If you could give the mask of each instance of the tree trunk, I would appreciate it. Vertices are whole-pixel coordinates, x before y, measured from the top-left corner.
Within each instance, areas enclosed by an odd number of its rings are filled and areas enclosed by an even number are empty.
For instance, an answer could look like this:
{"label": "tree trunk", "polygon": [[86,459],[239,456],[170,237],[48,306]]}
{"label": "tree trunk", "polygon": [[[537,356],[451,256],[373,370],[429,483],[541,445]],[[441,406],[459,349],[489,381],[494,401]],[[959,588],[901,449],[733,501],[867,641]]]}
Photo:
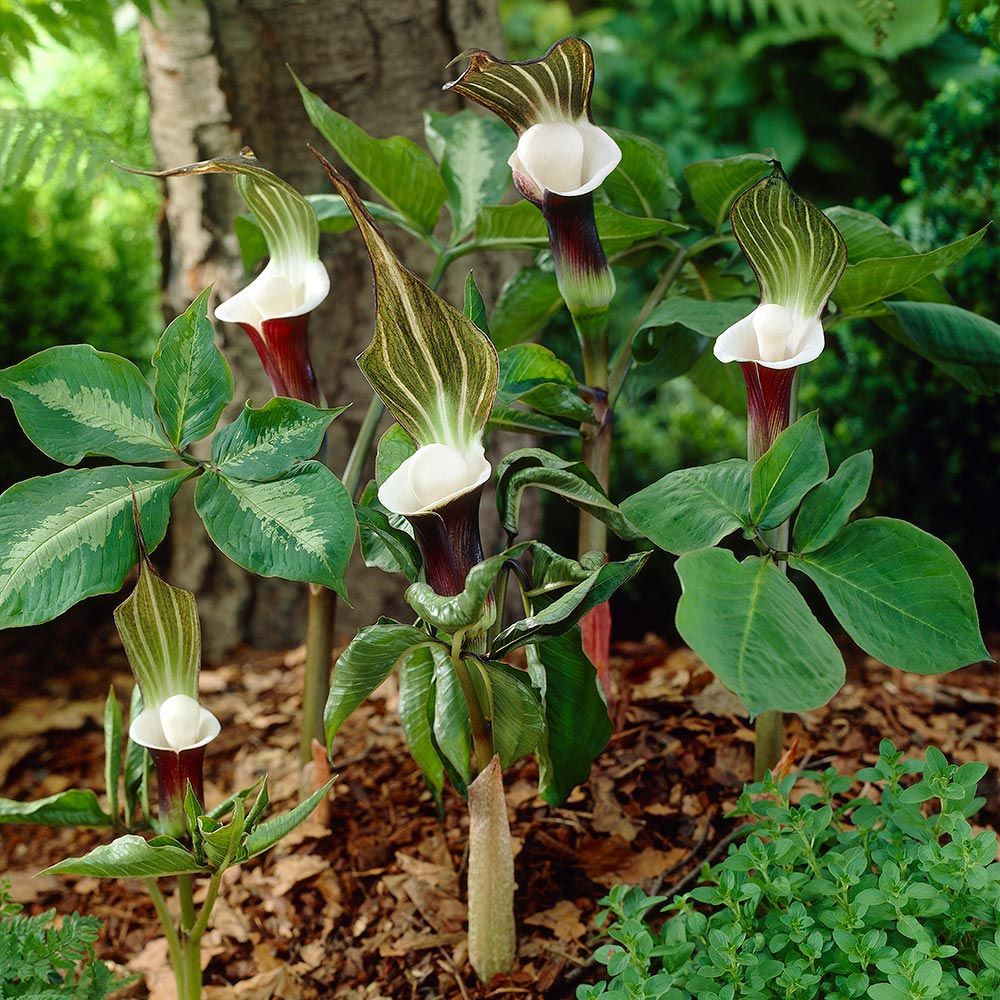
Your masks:
{"label": "tree trunk", "polygon": [[[329,189],[322,171],[304,144],[310,142],[331,153],[308,122],[286,63],[323,99],[376,136],[403,134],[419,140],[426,108],[457,109],[456,99],[444,96],[439,86],[448,79],[447,62],[468,46],[499,49],[501,40],[495,0],[315,0],[300,3],[270,0],[173,0],[141,27],[152,109],[151,129],[159,165],[168,167],[236,152],[248,144],[265,165],[307,194]],[[267,647],[302,641],[306,588],[297,584],[252,578],[213,549],[197,519],[189,492],[174,503],[172,582],[198,591],[207,653],[217,655],[242,640]],[[168,179],[163,230],[164,306],[168,320],[184,309],[201,289],[214,282],[216,302],[234,293],[245,281],[231,223],[243,209],[230,179],[216,176]],[[355,404],[332,428],[333,468],[340,470],[371,393],[353,360],[371,337],[373,308],[369,262],[355,233],[323,238],[323,256],[331,272],[332,293],[312,320],[311,354],[329,405]],[[341,629],[370,621],[399,602],[399,580],[364,568],[359,559],[348,578],[353,606],[341,615]],[[237,328],[218,323],[219,336],[236,378],[236,405],[248,398],[261,405],[271,392],[248,338]],[[429,267],[428,252],[416,242],[389,231],[408,266],[425,275]],[[477,262],[477,277],[487,294],[498,289],[499,268],[496,259]],[[453,301],[460,301],[461,276],[452,273],[443,291]]]}

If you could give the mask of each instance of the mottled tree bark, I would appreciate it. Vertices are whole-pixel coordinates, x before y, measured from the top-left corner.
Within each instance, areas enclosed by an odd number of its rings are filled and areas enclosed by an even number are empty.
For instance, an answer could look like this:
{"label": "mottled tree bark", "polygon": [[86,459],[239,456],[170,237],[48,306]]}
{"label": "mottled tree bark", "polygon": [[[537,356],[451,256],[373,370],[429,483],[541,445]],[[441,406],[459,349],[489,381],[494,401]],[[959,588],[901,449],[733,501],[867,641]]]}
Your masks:
{"label": "mottled tree bark", "polygon": [[[329,189],[322,171],[304,145],[309,141],[330,152],[307,120],[286,63],[324,100],[377,136],[404,134],[420,140],[424,108],[458,108],[439,88],[450,77],[445,65],[463,49],[477,45],[496,51],[501,44],[495,0],[191,0],[173,0],[142,28],[152,110],[152,137],[161,168],[234,153],[247,144],[267,166],[307,193]],[[304,586],[252,578],[212,549],[194,512],[190,494],[174,502],[172,582],[198,591],[207,652],[217,654],[241,641],[270,646],[298,643],[304,632]],[[163,230],[165,309],[168,319],[184,309],[201,289],[214,282],[216,301],[233,293],[245,281],[231,222],[243,210],[230,180],[222,176],[168,179]],[[323,255],[331,270],[332,293],[312,321],[312,354],[324,394],[331,405],[355,403],[332,427],[332,465],[341,468],[371,393],[353,360],[371,337],[373,303],[368,259],[355,233],[323,238]],[[353,607],[341,616],[342,629],[366,622],[399,603],[400,582],[358,563],[348,577]],[[223,348],[236,374],[236,403],[248,397],[262,404],[271,392],[248,338],[238,328],[217,324]],[[428,252],[414,241],[388,232],[406,262],[423,275],[430,267]],[[474,261],[487,296],[498,287],[497,260]],[[450,276],[442,291],[453,301],[459,301],[464,268]]]}

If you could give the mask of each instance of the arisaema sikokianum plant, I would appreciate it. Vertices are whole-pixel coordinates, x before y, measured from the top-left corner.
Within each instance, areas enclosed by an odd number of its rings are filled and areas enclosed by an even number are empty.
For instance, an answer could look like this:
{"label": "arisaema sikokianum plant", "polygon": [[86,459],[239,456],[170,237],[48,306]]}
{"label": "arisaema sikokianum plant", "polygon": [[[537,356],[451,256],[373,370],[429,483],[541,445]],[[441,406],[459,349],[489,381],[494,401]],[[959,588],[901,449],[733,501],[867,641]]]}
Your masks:
{"label": "arisaema sikokianum plant", "polygon": [[[470,277],[467,294],[468,315],[454,308],[401,265],[350,184],[324,160],[331,181],[353,214],[371,258],[375,281],[376,312],[374,338],[357,363],[396,422],[381,439],[373,482],[359,506],[363,550],[370,564],[402,573],[410,580],[405,599],[416,617],[412,624],[383,619],[359,632],[338,659],[325,712],[330,747],[347,716],[395,670],[398,676],[400,720],[410,749],[439,805],[446,776],[469,801],[469,956],[482,981],[511,968],[515,952],[513,860],[502,772],[521,757],[534,754],[539,762],[541,793],[558,804],[589,774],[590,763],[610,738],[611,724],[595,670],[583,652],[579,620],[637,573],[647,556],[643,552],[610,564],[599,551],[578,560],[563,558],[539,542],[520,542],[485,558],[480,535],[480,501],[492,473],[484,438],[501,378],[497,352],[480,325],[486,309]],[[506,456],[497,472],[502,521],[515,533],[524,472],[540,468],[531,450]],[[568,485],[567,495],[625,530],[625,519],[590,480],[565,463],[550,470]],[[518,614],[509,622],[507,596],[512,579],[520,595]],[[509,655],[525,648],[527,668],[508,663]]]}

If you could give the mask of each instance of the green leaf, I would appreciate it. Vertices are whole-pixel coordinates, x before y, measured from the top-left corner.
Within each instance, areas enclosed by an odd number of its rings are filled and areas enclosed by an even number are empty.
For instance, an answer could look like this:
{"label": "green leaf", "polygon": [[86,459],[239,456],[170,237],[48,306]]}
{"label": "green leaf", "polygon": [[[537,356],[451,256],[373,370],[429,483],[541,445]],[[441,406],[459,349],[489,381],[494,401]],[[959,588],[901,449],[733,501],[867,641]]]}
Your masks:
{"label": "green leaf", "polygon": [[392,414],[419,446],[435,443],[447,444],[461,451],[480,437],[490,415],[498,381],[497,352],[489,340],[472,322],[437,295],[398,261],[351,187],[325,160],[323,164],[336,188],[351,207],[371,257],[376,289],[376,315],[374,339],[357,360],[360,368]]}
{"label": "green leaf", "polygon": [[194,594],[166,583],[155,571],[147,558],[142,554],[138,579],[134,590],[114,612],[115,623],[145,703],[150,706],[157,706],[173,695],[182,694],[198,699],[198,675],[201,663],[201,631]]}
{"label": "green leaf", "polygon": [[259,409],[254,409],[248,402],[237,418],[213,436],[211,454],[212,462],[221,474],[228,477],[259,481],[265,481],[283,474],[299,461],[312,458],[319,452],[329,425],[348,407],[318,408],[300,400],[276,396]]}
{"label": "green leaf", "polygon": [[456,115],[430,111],[424,113],[425,136],[431,152],[440,165],[441,176],[448,193],[447,203],[452,219],[452,244],[472,231],[480,207],[500,201],[510,185],[510,171],[507,161],[513,147],[512,138],[507,128],[499,121],[464,109]]}
{"label": "green leaf", "polygon": [[758,280],[762,302],[780,304],[800,315],[819,316],[842,275],[847,262],[847,247],[837,229],[819,209],[796,194],[778,166],[773,173],[742,194],[733,204],[731,219],[733,231]]}
{"label": "green leaf", "polygon": [[[141,794],[144,786],[148,792],[148,775],[151,764],[151,759],[146,748],[136,743],[129,738],[126,742],[124,765],[125,815],[126,823],[130,825],[137,803],[143,806],[143,819],[149,819],[148,803],[148,797]],[[135,720],[142,711],[142,702],[140,688],[136,683],[132,689],[129,708],[129,721]]]}
{"label": "green leaf", "polygon": [[712,352],[705,350],[686,376],[689,380],[706,398],[739,417],[746,419],[747,413],[745,385],[739,365],[721,363]]}
{"label": "green leaf", "polygon": [[380,485],[386,481],[402,464],[416,452],[417,448],[413,440],[400,424],[392,424],[380,438],[376,454],[375,467],[376,482]]}
{"label": "green leaf", "polygon": [[452,663],[450,656],[435,656],[433,730],[434,739],[442,754],[463,784],[460,789],[464,795],[464,789],[473,779],[471,764],[472,739],[468,705]]}
{"label": "green leaf", "polygon": [[751,474],[750,503],[751,522],[762,530],[772,529],[784,523],[791,516],[807,492],[827,478],[829,466],[817,412],[813,411],[801,418],[780,434],[768,450],[754,463]]}
{"label": "green leaf", "polygon": [[705,300],[681,296],[676,296],[667,299],[654,308],[639,329],[648,330],[679,325],[705,337],[716,337],[753,310],[754,304],[751,299]]}
{"label": "green leaf", "polygon": [[682,639],[700,656],[724,684],[739,696],[752,715],[769,710],[796,712],[809,710],[825,704],[844,685],[845,667],[835,643],[818,622],[793,584],[771,561],[752,556],[740,564],[730,551],[707,547],[681,556],[675,565],[682,584],[682,596],[677,608],[676,623]]}
{"label": "green leaf", "polygon": [[593,412],[580,396],[576,378],[570,366],[555,356],[549,349],[536,344],[522,344],[504,350],[500,355],[500,380],[497,399],[503,404],[522,403],[545,414],[577,422],[593,421]]}
{"label": "green leaf", "polygon": [[870,450],[852,455],[842,463],[834,476],[817,486],[806,495],[794,524],[794,547],[797,552],[806,553],[821,548],[832,540],[847,523],[851,513],[865,500],[871,480],[873,469],[873,456]]}
{"label": "green leaf", "polygon": [[0,394],[11,401],[20,425],[33,444],[48,456],[65,465],[75,465],[86,455],[103,455],[125,462],[159,462],[177,458],[156,414],[153,393],[136,366],[124,358],[82,344],[52,347],[0,372]]}
{"label": "green leaf", "polygon": [[625,500],[621,506],[622,513],[648,538],[659,547],[675,555],[716,544],[733,531],[748,526],[749,520],[751,467],[745,460],[733,459],[702,467],[675,471]]}
{"label": "green leaf", "polygon": [[247,837],[246,849],[248,858],[253,858],[270,849],[307,819],[327,796],[336,778],[332,777],[326,784],[290,810],[259,824]]}
{"label": "green leaf", "polygon": [[[523,200],[512,205],[488,207],[483,208],[477,217],[474,242],[478,249],[495,250],[546,249],[549,245],[548,229],[542,215],[534,205]],[[608,253],[620,251],[642,240],[672,236],[689,228],[682,224],[662,219],[651,219],[624,214],[609,205],[599,203],[594,206],[596,223],[601,242]]]}
{"label": "green leaf", "polygon": [[344,576],[356,538],[356,525],[352,500],[341,482],[322,463],[311,461],[296,466],[280,478],[263,483],[229,478],[211,470],[200,478],[195,497],[196,507],[215,545],[234,562],[257,575],[307,582],[328,587],[346,599]]}
{"label": "green leaf", "polygon": [[488,427],[501,431],[524,432],[541,435],[555,435],[577,439],[579,435],[579,424],[567,423],[560,419],[517,407],[499,404],[494,406]]}
{"label": "green leaf", "polygon": [[205,289],[185,312],[174,320],[163,333],[151,360],[155,370],[154,389],[157,411],[168,436],[175,446],[181,449],[211,433],[215,428],[224,409],[232,399],[234,388],[233,377],[228,364],[216,345],[214,330],[207,317],[207,304],[211,289]]}
{"label": "green leaf", "polygon": [[30,802],[20,802],[0,797],[0,823],[20,823],[49,826],[97,827],[110,827],[113,823],[112,817],[102,809],[94,792],[88,789],[72,789]]}
{"label": "green leaf", "polygon": [[121,878],[154,878],[174,875],[199,873],[204,870],[198,859],[176,841],[166,837],[158,838],[148,841],[137,835],[127,835],[114,840],[111,844],[99,846],[82,857],[69,858],[44,870],[41,874],[50,875],[58,874]]}
{"label": "green leaf", "polygon": [[119,783],[121,776],[122,752],[122,715],[121,708],[112,683],[105,704],[103,722],[105,758],[105,787],[109,805],[109,813],[116,821],[119,816]]}
{"label": "green leaf", "polygon": [[542,698],[545,717],[545,732],[535,751],[539,766],[539,790],[543,798],[552,806],[560,806],[576,786],[586,781],[589,776],[592,762],[603,750],[611,737],[613,729],[596,671],[583,650],[580,629],[575,626],[565,634],[530,645],[526,650],[529,673]]}
{"label": "green leaf", "polygon": [[847,525],[829,544],[815,552],[791,557],[789,564],[809,576],[821,590],[832,611],[856,643],[870,655],[891,666],[912,672],[939,673],[990,658],[980,635],[971,579],[952,550],[943,542],[909,523],[889,518],[879,517],[855,521]]}
{"label": "green leaf", "polygon": [[645,137],[618,129],[607,129],[621,150],[622,158],[615,170],[604,180],[602,187],[615,208],[632,215],[654,218],[661,218],[678,207],[680,194],[672,178],[666,152],[659,146]]}
{"label": "green leaf", "polygon": [[973,392],[988,394],[1000,392],[1000,325],[986,318],[953,305],[940,303],[894,301],[886,304],[897,322],[886,328],[906,346],[934,363]]}
{"label": "green leaf", "polygon": [[511,767],[518,759],[533,754],[544,732],[545,722],[541,701],[526,672],[499,660],[480,660],[466,656],[465,661],[474,680],[479,680],[486,688],[494,747],[503,768]]}
{"label": "green leaf", "polygon": [[927,253],[914,253],[903,256],[872,257],[854,264],[849,264],[836,287],[834,298],[840,308],[847,311],[858,309],[902,292],[938,271],[962,259],[980,242],[988,227],[984,227],[974,234]]}
{"label": "green leaf", "polygon": [[491,337],[495,345],[500,349],[533,339],[545,328],[549,321],[563,306],[563,301],[554,271],[536,266],[530,266],[521,269],[511,276],[502,288],[491,317],[490,326]]}
{"label": "green leaf", "polygon": [[34,624],[50,620],[86,597],[118,591],[138,557],[132,506],[132,490],[139,506],[142,532],[151,550],[162,540],[167,527],[171,499],[183,481],[193,473],[191,469],[159,469],[125,465],[67,471],[18,483],[0,496],[0,627]]}
{"label": "green leaf", "polygon": [[333,110],[292,73],[311,122],[356,174],[369,184],[388,204],[414,223],[423,233],[430,234],[433,230],[442,207],[448,196],[448,191],[432,158],[410,139],[400,136],[382,139],[375,139],[349,119]]}
{"label": "green leaf", "polygon": [[716,159],[696,162],[684,168],[684,176],[698,211],[716,230],[720,230],[736,198],[752,184],[768,174],[771,169],[771,159],[763,154],[753,153],[721,159]]}
{"label": "green leaf", "polygon": [[411,583],[418,578],[422,564],[422,558],[413,536],[407,528],[406,519],[398,515],[391,515],[383,508],[378,505],[375,484],[371,482],[355,505],[355,512],[358,523],[362,554],[367,566],[379,568],[385,572],[402,573]]}
{"label": "green leaf", "polygon": [[498,464],[496,489],[498,512],[504,528],[511,534],[517,534],[521,499],[524,489],[535,487],[554,493],[606,523],[615,533],[624,538],[635,538],[635,531],[616,506],[609,499],[590,469],[582,462],[567,461],[541,449],[527,448],[511,452]]}
{"label": "green leaf", "polygon": [[324,715],[327,744],[331,745],[334,737],[345,720],[388,676],[405,655],[416,647],[430,646],[437,644],[427,633],[414,627],[395,623],[379,623],[360,630],[337,659]]}
{"label": "green leaf", "polygon": [[483,334],[489,335],[486,306],[474,278],[474,273],[471,269],[467,276],[464,293],[464,313]]}
{"label": "green leaf", "polygon": [[438,809],[442,809],[442,791],[444,780],[444,766],[434,743],[432,732],[435,663],[439,659],[450,661],[449,653],[441,646],[420,646],[403,655],[399,665],[399,695],[398,712],[402,729],[411,755],[423,773]]}

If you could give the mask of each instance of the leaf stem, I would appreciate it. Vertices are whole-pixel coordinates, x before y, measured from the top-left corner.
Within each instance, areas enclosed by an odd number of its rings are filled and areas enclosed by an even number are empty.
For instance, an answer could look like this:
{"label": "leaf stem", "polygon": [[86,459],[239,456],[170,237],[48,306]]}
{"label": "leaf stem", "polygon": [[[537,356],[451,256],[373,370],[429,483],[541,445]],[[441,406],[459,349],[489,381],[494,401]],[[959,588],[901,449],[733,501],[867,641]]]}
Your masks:
{"label": "leaf stem", "polygon": [[[171,916],[164,896],[154,878],[144,879],[144,883],[153,903],[164,932],[173,969],[176,977],[182,975],[182,949],[176,926]],[[180,983],[178,983],[178,993],[180,993]]]}
{"label": "leaf stem", "polygon": [[470,673],[462,658],[462,645],[465,635],[464,630],[459,630],[453,637],[451,652],[451,661],[468,707],[474,748],[477,773],[483,771],[490,763],[494,755],[494,747],[490,729],[482,710]]}

